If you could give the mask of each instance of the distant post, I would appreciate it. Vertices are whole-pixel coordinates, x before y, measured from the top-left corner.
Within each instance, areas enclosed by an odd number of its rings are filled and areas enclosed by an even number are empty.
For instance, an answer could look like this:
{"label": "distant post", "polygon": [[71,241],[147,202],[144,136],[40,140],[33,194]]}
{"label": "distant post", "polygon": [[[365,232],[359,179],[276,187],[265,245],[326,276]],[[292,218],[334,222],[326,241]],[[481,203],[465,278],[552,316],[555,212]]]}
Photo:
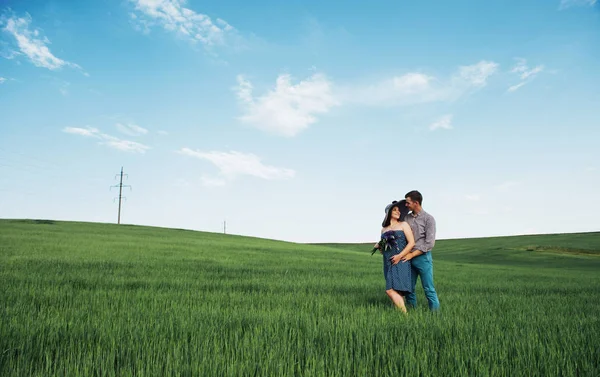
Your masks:
{"label": "distant post", "polygon": [[[109,188],[115,187],[119,187],[119,191],[118,202],[119,200],[118,207],[118,224],[120,224],[121,212],[121,205],[122,199],[126,199],[127,198],[122,196],[122,188],[125,187],[129,187],[131,191],[131,189],[132,189],[130,185],[123,185],[123,176],[126,176],[127,180],[128,178],[128,174],[124,174],[123,171],[123,167],[121,167],[120,176],[120,183],[117,185],[112,186]],[[116,180],[116,177],[120,175],[118,174],[114,176]],[[118,198],[114,198],[113,201],[116,199]]]}
{"label": "distant post", "polygon": [[226,234],[226,221],[224,221],[224,234]]}

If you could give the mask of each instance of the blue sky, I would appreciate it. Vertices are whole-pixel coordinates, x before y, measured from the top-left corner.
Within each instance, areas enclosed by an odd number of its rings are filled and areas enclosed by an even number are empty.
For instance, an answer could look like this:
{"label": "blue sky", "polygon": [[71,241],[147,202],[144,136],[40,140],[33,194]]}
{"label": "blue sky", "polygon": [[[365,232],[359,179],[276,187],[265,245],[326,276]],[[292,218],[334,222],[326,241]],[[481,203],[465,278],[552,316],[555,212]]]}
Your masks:
{"label": "blue sky", "polygon": [[386,204],[415,188],[424,194],[424,208],[437,218],[439,238],[587,231],[600,230],[600,147],[600,3],[593,0],[445,1],[422,2],[386,1],[332,3],[312,1],[263,2],[171,0],[107,0],[90,2],[54,1],[3,1],[0,7],[0,218],[38,218],[116,223],[115,178],[122,165],[128,176],[122,212],[122,223],[222,232],[224,220],[230,233],[300,242],[363,242],[377,240]]}

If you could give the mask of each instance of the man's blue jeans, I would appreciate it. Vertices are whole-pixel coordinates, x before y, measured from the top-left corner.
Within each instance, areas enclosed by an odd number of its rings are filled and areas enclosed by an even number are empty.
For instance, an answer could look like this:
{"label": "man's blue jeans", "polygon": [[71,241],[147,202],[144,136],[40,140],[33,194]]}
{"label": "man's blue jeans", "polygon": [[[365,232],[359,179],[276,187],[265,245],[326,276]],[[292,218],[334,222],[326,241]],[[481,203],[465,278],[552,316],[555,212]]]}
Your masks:
{"label": "man's blue jeans", "polygon": [[408,294],[406,297],[406,301],[408,306],[416,307],[417,303],[416,290],[415,291],[417,279],[420,275],[422,285],[430,308],[432,310],[438,310],[440,305],[434,286],[433,277],[433,269],[431,252],[428,252],[411,259],[412,273],[412,283],[413,293]]}

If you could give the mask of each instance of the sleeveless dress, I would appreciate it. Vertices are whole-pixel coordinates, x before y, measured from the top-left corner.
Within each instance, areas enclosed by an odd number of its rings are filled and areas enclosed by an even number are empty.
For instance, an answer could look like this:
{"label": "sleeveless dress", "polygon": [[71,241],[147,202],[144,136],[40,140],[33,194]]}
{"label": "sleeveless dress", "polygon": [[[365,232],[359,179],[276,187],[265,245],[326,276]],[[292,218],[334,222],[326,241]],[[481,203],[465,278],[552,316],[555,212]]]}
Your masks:
{"label": "sleeveless dress", "polygon": [[403,262],[401,261],[395,265],[393,265],[389,258],[401,253],[407,243],[406,236],[402,230],[391,230],[384,232],[380,237],[388,239],[388,246],[383,253],[383,270],[386,283],[386,290],[393,289],[402,294],[413,293],[412,281],[411,261]]}

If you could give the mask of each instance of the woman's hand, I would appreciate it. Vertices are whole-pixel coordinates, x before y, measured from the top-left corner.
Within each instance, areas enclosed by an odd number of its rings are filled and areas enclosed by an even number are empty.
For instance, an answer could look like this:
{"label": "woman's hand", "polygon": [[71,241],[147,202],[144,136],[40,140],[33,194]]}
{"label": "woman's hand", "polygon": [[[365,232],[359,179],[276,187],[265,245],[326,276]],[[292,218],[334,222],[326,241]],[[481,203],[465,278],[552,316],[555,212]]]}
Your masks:
{"label": "woman's hand", "polygon": [[383,254],[383,250],[381,248],[379,244],[379,242],[377,242],[373,247],[374,251],[373,249],[372,256],[375,251],[375,249],[379,249],[380,254]]}

